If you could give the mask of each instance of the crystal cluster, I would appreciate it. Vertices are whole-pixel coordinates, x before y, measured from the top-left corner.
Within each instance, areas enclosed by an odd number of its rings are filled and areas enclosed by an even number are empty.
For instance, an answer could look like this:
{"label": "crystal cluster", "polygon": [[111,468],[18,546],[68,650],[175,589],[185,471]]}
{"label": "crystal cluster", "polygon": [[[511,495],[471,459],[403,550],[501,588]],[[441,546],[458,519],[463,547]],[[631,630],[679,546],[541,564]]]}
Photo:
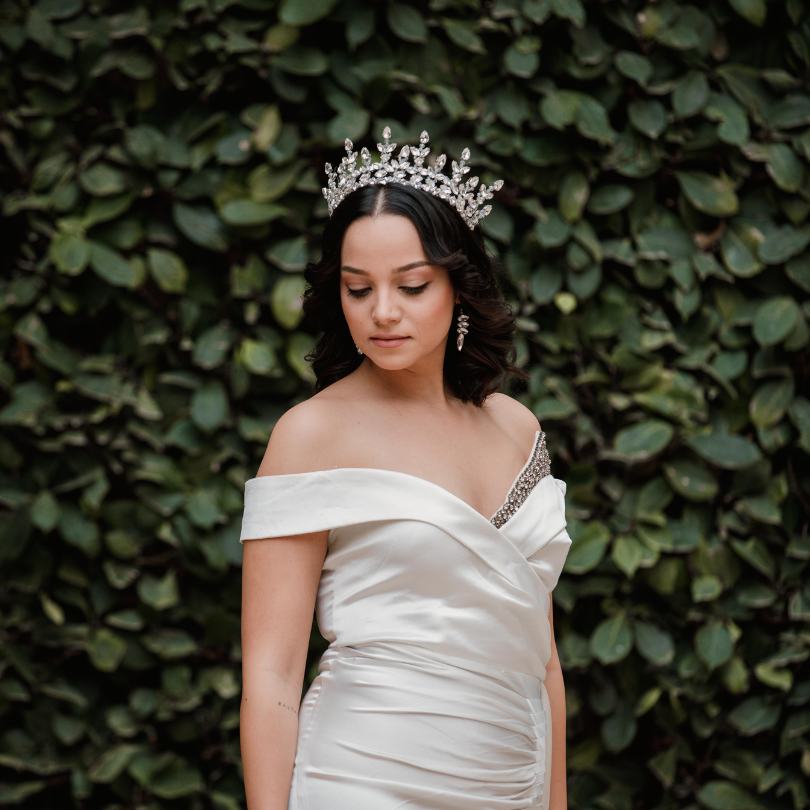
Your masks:
{"label": "crystal cluster", "polygon": [[550,466],[550,459],[546,445],[545,433],[540,431],[529,460],[519,474],[511,488],[504,503],[490,520],[498,528],[502,527],[515,513],[523,503],[538,482],[551,473]]}
{"label": "crystal cluster", "polygon": [[427,145],[429,138],[427,131],[421,131],[420,146],[403,145],[397,156],[392,155],[398,144],[390,142],[391,132],[387,125],[383,131],[383,143],[377,144],[381,160],[374,162],[367,147],[363,147],[359,153],[362,163],[358,166],[358,153],[353,150],[351,139],[345,139],[346,154],[335,172],[329,162],[325,164],[328,185],[322,191],[327,202],[330,216],[346,195],[363,186],[399,182],[428,192],[446,201],[456,209],[470,228],[474,229],[478,222],[491,212],[491,204],[482,205],[504,184],[500,178],[489,186],[480,183],[476,175],[464,181],[463,176],[471,170],[466,163],[471,155],[468,147],[463,149],[460,161],[451,161],[452,177],[442,173],[447,157],[442,153],[431,166],[424,162],[431,149]]}

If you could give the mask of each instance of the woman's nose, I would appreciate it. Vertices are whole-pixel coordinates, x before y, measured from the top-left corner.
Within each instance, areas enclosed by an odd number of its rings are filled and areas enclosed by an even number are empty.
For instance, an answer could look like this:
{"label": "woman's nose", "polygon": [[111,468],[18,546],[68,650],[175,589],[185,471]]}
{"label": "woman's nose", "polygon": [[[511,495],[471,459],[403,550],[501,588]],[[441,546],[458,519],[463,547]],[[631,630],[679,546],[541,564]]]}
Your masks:
{"label": "woman's nose", "polygon": [[383,292],[378,295],[374,304],[372,313],[375,320],[383,321],[394,320],[398,317],[398,307],[391,294]]}

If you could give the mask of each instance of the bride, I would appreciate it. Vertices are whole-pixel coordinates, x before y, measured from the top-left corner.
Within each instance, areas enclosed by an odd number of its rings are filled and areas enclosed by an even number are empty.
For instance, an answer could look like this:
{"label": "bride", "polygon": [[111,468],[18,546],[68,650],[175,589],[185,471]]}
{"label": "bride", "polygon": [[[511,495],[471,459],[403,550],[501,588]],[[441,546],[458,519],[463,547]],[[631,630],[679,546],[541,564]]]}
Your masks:
{"label": "bride", "polygon": [[[245,785],[249,810],[451,810],[562,810],[566,808],[565,691],[554,637],[552,595],[571,543],[565,527],[565,482],[552,476],[544,432],[531,410],[498,390],[507,375],[527,376],[512,364],[514,322],[477,226],[491,209],[483,204],[502,183],[478,187],[478,177],[465,182],[469,149],[446,176],[443,157],[427,167],[427,133],[396,156],[387,126],[377,162],[363,148],[360,163],[349,139],[338,171],[326,164],[329,217],[323,236],[321,260],[307,267],[304,314],[322,335],[309,359],[317,380],[315,394],[286,411],[275,424],[257,474],[244,484],[242,612],[243,686],[240,729]],[[329,646],[318,663],[318,674],[301,701],[313,613]]]}

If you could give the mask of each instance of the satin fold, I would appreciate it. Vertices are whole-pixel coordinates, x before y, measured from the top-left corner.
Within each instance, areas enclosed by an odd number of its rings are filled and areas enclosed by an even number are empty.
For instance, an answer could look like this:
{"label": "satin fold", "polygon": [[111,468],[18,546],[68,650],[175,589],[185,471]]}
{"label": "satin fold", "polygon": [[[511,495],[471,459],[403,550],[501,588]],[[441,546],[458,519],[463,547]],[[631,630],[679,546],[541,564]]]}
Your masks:
{"label": "satin fold", "polygon": [[288,810],[451,810],[548,810],[547,778],[551,757],[551,716],[544,681],[550,656],[549,595],[557,583],[571,543],[565,522],[565,482],[548,474],[537,482],[511,518],[499,528],[455,495],[433,483],[406,473],[369,468],[336,469],[248,479],[240,542],[328,530],[328,547],[319,585],[316,613],[320,633],[330,642],[300,709],[298,743]]}

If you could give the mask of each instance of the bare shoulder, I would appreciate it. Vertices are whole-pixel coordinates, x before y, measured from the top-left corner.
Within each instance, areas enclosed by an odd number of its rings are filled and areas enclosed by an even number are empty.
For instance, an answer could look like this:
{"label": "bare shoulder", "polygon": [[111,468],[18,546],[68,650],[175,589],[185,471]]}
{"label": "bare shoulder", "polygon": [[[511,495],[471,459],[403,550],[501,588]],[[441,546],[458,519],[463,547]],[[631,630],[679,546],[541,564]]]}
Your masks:
{"label": "bare shoulder", "polygon": [[518,400],[506,394],[499,392],[495,392],[486,399],[486,406],[491,409],[493,415],[506,432],[511,434],[518,433],[525,433],[527,442],[533,437],[536,431],[543,429],[533,411]]}
{"label": "bare shoulder", "polygon": [[321,469],[323,448],[328,445],[330,434],[335,433],[330,427],[332,418],[329,412],[327,401],[314,397],[290,407],[279,417],[272,429],[264,455],[256,475],[261,476],[306,472]]}

